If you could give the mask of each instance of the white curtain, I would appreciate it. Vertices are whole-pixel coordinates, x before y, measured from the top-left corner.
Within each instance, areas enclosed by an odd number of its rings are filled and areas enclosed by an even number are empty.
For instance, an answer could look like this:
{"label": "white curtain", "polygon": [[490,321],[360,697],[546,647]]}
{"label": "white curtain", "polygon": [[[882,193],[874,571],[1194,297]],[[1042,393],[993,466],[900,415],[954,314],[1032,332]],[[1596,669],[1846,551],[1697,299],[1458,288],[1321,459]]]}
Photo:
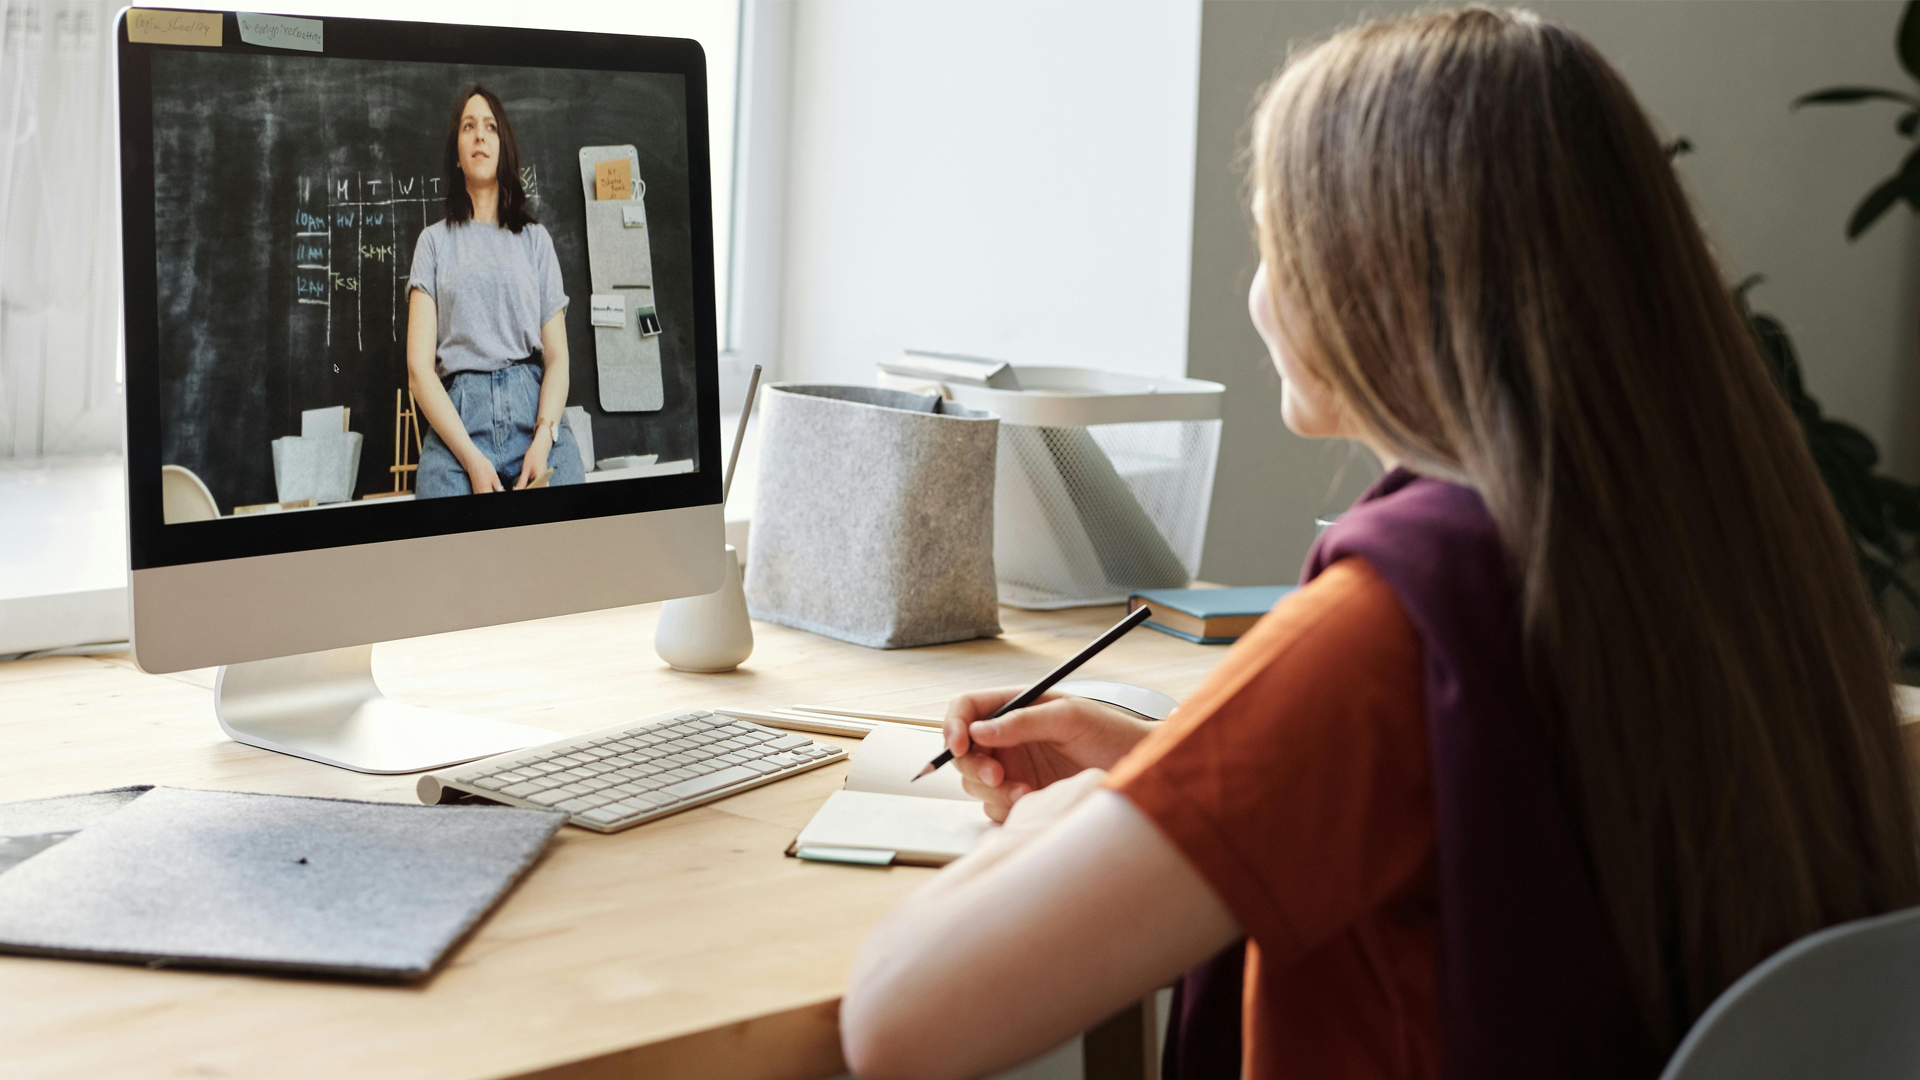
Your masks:
{"label": "white curtain", "polygon": [[113,19],[120,4],[77,0],[0,0],[0,458],[95,454],[120,450],[123,403],[119,365],[120,283],[117,186],[113,175],[117,137],[113,91]]}

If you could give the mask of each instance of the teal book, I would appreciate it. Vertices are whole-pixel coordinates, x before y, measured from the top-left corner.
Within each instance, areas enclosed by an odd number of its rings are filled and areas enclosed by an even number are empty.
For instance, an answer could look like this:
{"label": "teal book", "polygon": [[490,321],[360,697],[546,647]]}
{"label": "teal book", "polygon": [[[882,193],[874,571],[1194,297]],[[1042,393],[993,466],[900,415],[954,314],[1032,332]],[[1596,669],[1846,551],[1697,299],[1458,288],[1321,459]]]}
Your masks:
{"label": "teal book", "polygon": [[1225,644],[1235,641],[1297,586],[1258,586],[1209,589],[1152,589],[1136,591],[1129,598],[1129,611],[1144,605],[1153,607],[1154,613],[1144,625],[1198,644]]}

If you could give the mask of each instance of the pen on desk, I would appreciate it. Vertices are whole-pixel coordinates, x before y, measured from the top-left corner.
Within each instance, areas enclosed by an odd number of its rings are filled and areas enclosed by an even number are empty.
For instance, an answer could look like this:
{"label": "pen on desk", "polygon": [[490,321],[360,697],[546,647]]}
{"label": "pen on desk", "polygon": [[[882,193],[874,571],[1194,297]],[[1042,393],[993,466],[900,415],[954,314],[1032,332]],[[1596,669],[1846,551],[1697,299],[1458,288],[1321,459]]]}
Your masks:
{"label": "pen on desk", "polygon": [[[1153,610],[1145,604],[1132,611],[1098,638],[985,719],[990,720],[1030,705],[1053,686],[1088,660],[1151,616]],[[931,774],[954,758],[950,749],[943,749],[910,783]]]}

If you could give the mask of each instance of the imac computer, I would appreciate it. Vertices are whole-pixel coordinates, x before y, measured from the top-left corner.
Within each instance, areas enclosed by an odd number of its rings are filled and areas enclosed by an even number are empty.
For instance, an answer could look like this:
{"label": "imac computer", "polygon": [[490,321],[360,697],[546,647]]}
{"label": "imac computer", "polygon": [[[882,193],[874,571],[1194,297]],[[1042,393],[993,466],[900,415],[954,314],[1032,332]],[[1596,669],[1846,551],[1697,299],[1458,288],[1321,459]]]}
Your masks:
{"label": "imac computer", "polygon": [[694,41],[425,23],[133,9],[120,17],[117,48],[133,654],[149,673],[218,665],[218,722],[236,740],[362,772],[401,773],[439,768],[551,741],[542,729],[409,707],[383,697],[372,679],[372,642],[712,592],[721,585],[724,553],[705,56]]}

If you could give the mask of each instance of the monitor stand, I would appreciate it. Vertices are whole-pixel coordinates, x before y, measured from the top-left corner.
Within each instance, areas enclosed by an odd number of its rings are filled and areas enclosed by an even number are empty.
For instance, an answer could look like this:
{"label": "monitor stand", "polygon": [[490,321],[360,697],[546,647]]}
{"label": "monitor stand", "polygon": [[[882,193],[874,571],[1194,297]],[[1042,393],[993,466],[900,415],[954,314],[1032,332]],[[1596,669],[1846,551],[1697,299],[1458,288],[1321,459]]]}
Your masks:
{"label": "monitor stand", "polygon": [[538,728],[405,705],[384,696],[372,673],[372,646],[366,645],[220,667],[214,693],[216,714],[221,728],[236,741],[362,773],[399,774],[426,771],[559,739],[559,733]]}

